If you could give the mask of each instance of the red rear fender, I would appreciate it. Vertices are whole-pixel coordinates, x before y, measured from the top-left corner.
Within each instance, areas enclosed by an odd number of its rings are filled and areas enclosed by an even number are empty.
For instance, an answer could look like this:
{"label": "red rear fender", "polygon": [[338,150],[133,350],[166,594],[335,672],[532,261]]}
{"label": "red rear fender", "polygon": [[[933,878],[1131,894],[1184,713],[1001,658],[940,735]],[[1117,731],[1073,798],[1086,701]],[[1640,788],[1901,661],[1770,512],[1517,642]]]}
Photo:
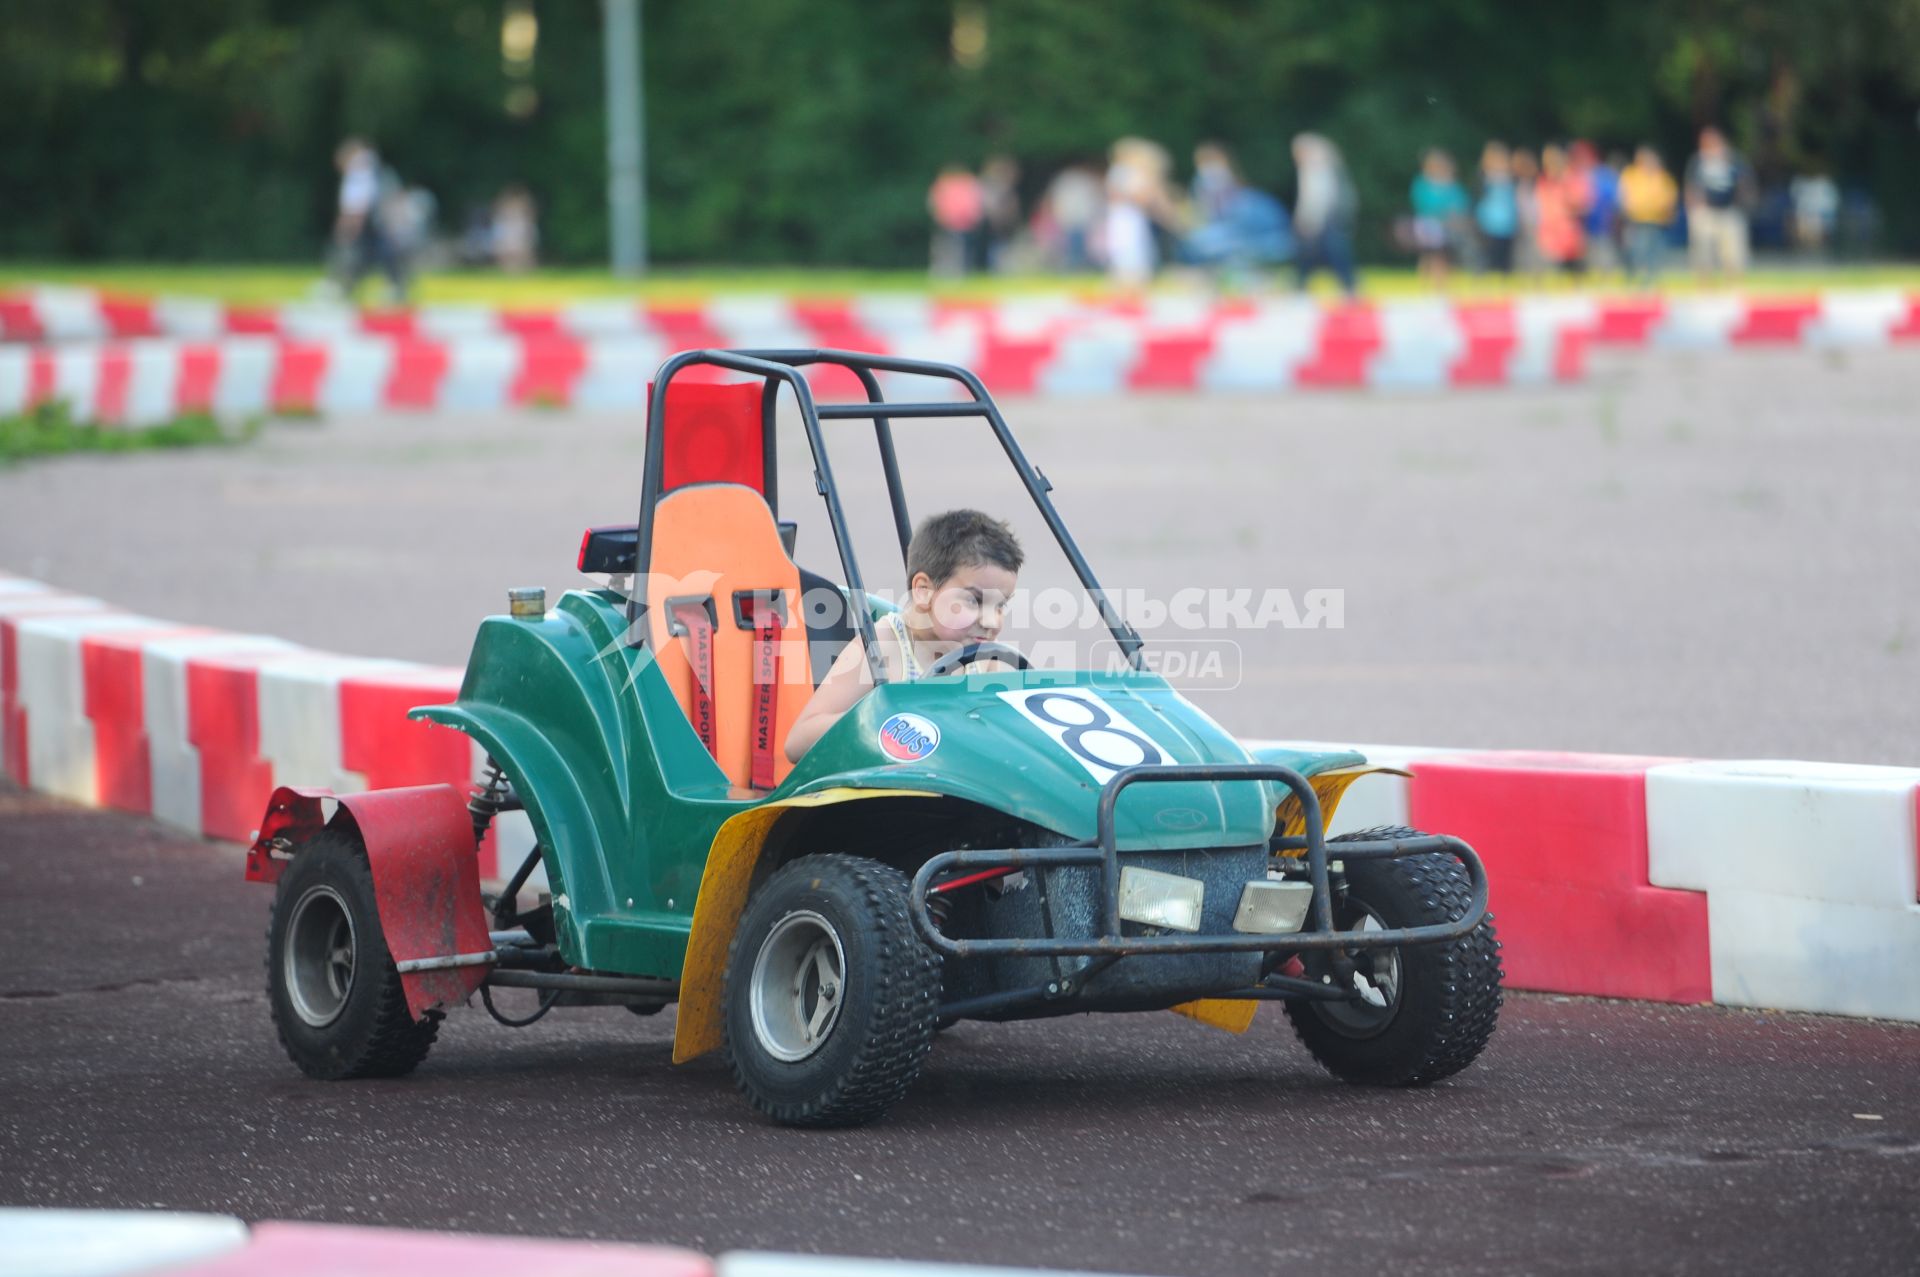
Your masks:
{"label": "red rear fender", "polygon": [[[369,859],[386,947],[395,963],[492,953],[487,917],[480,893],[476,841],[463,794],[451,785],[434,785],[338,796],[325,789],[283,787],[275,790],[247,858],[246,877],[251,881],[274,882],[301,844],[324,830],[343,831],[359,840]],[[479,963],[402,974],[410,1012],[417,1020],[431,1009],[465,1000],[483,981],[491,964]],[[327,819],[323,806],[325,800],[337,801],[338,809]]]}

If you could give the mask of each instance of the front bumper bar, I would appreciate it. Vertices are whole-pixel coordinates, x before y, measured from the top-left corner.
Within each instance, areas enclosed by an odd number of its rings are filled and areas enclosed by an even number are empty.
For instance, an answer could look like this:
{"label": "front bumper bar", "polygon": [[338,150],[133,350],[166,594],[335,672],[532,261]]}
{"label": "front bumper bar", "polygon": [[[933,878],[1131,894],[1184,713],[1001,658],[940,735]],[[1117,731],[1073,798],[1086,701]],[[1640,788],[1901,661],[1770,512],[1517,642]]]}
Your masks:
{"label": "front bumper bar", "polygon": [[[971,849],[937,854],[925,862],[914,877],[909,897],[909,914],[924,943],[945,957],[1123,957],[1139,955],[1326,950],[1351,951],[1443,942],[1469,934],[1486,916],[1488,887],[1484,866],[1472,848],[1457,838],[1437,834],[1405,839],[1340,842],[1338,849],[1341,860],[1380,859],[1439,853],[1457,857],[1465,867],[1471,884],[1470,902],[1459,920],[1443,924],[1362,932],[1334,930],[1329,882],[1329,856],[1317,797],[1305,776],[1276,764],[1186,764],[1133,767],[1115,773],[1102,791],[1097,811],[1097,836],[1095,842],[1048,848]],[[1120,861],[1114,818],[1119,795],[1133,783],[1275,781],[1285,785],[1300,802],[1305,821],[1305,835],[1272,840],[1275,850],[1304,850],[1313,896],[1308,925],[1298,932],[1123,936],[1119,911]],[[1100,867],[1102,935],[1081,938],[1035,937],[956,939],[942,934],[930,912],[927,898],[937,876],[946,872],[1003,867],[1046,869],[1071,866]]]}

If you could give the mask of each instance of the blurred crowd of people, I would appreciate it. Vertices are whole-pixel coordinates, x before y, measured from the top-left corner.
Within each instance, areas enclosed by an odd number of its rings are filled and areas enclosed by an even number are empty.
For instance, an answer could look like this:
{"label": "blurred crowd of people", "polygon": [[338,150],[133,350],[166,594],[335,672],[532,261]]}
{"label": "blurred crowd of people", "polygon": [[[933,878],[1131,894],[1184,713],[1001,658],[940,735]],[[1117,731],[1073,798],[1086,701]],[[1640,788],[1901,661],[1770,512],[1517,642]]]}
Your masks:
{"label": "blurred crowd of people", "polygon": [[366,140],[352,136],[338,145],[334,159],[340,177],[328,254],[327,286],[334,296],[352,299],[368,276],[378,274],[384,280],[387,303],[407,302],[415,276],[422,270],[450,265],[491,266],[507,272],[526,272],[537,264],[539,238],[536,204],[526,187],[514,183],[501,190],[490,206],[472,209],[459,239],[450,241],[435,235],[438,201],[424,186],[409,186]]}
{"label": "blurred crowd of people", "polygon": [[[1017,162],[997,155],[975,172],[954,164],[940,172],[927,197],[935,232],[930,263],[935,274],[1103,270],[1121,293],[1138,292],[1165,266],[1182,265],[1212,271],[1231,281],[1286,267],[1301,288],[1323,270],[1353,295],[1359,197],[1337,145],[1325,136],[1303,132],[1292,140],[1295,181],[1293,205],[1246,182],[1227,147],[1210,141],[1194,149],[1190,184],[1178,186],[1167,149],[1139,136],[1118,139],[1103,160],[1071,163],[1050,178],[1031,210],[1022,210]],[[1395,244],[1416,258],[1421,276],[1441,288],[1458,269],[1540,283],[1553,276],[1623,278],[1650,287],[1680,247],[1705,282],[1738,279],[1749,263],[1753,220],[1762,199],[1753,169],[1715,126],[1699,133],[1698,148],[1676,174],[1653,146],[1605,155],[1585,140],[1530,149],[1488,141],[1472,181],[1462,179],[1450,154],[1436,147],[1423,155],[1403,212],[1391,222]],[[1784,189],[1789,211],[1769,227],[1798,250],[1821,255],[1831,246],[1843,211],[1841,193],[1831,176],[1808,172]]]}
{"label": "blurred crowd of people", "polygon": [[[1426,152],[1409,191],[1409,214],[1396,223],[1396,241],[1417,257],[1421,276],[1441,287],[1455,267],[1537,281],[1550,274],[1620,276],[1649,287],[1660,275],[1670,246],[1684,244],[1693,267],[1705,282],[1736,279],[1746,270],[1750,254],[1750,215],[1758,198],[1754,171],[1716,127],[1701,130],[1698,148],[1677,179],[1655,147],[1642,144],[1630,158],[1618,152],[1604,157],[1587,141],[1545,145],[1537,152],[1489,140],[1482,149],[1475,192],[1469,193],[1448,153],[1438,148]],[[1830,238],[1839,201],[1837,188],[1824,177],[1796,185],[1796,199],[1808,209],[1795,231],[1803,246],[1821,250]]]}
{"label": "blurred crowd of people", "polygon": [[1304,195],[1292,212],[1276,196],[1246,183],[1226,146],[1204,142],[1193,152],[1193,181],[1183,190],[1173,182],[1171,156],[1163,146],[1138,136],[1118,139],[1102,162],[1091,159],[1067,165],[1051,177],[1030,213],[1021,208],[1016,161],[1000,155],[988,160],[977,174],[958,164],[943,169],[928,193],[928,207],[934,229],[930,267],[936,275],[953,276],[978,272],[1081,272],[1102,268],[1120,291],[1139,291],[1166,264],[1188,264],[1236,274],[1286,264],[1322,263],[1353,288],[1351,214],[1356,203],[1332,145],[1311,134],[1294,142]]}

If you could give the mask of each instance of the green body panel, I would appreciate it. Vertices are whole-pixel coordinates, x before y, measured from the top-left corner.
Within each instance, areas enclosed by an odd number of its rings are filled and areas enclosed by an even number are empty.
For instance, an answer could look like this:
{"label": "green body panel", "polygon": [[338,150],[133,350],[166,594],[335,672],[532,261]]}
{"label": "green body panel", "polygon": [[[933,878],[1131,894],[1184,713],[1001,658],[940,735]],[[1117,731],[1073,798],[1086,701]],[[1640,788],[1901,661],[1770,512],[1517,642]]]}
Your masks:
{"label": "green body panel", "polygon": [[[678,978],[683,964],[696,891],[715,835],[726,819],[759,803],[839,786],[923,790],[987,806],[1075,840],[1094,838],[1101,779],[999,693],[1043,686],[1091,690],[1175,763],[1245,763],[1257,760],[1229,734],[1153,674],[1037,671],[887,684],[875,690],[829,730],[778,789],[761,795],[729,788],[646,651],[626,644],[624,603],[612,593],[573,591],[541,620],[490,617],[481,626],[457,702],[417,709],[412,714],[466,731],[506,768],[527,807],[554,891],[561,950],[569,962],[591,969]],[[1179,849],[1249,845],[1267,840],[1284,787],[1269,783],[1165,782],[1135,784],[1120,799],[1116,825],[1121,846]],[[882,749],[880,727],[896,713],[914,713],[939,728],[939,744],[917,761],[899,762]],[[1285,752],[1268,758],[1307,774],[1364,761],[1359,754]]]}
{"label": "green body panel", "polygon": [[1259,762],[1284,766],[1309,777],[1325,771],[1366,764],[1365,755],[1355,751],[1318,751],[1300,750],[1277,746],[1263,746],[1250,750],[1252,757]]}

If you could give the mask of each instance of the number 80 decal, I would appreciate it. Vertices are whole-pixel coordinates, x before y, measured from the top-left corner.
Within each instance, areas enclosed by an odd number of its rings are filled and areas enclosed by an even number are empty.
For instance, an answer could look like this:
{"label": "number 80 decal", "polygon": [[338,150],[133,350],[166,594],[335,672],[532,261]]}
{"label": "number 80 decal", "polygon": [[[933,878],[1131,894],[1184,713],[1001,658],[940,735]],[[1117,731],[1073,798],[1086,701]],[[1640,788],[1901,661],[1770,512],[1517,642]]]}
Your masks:
{"label": "number 80 decal", "polygon": [[1127,718],[1093,692],[1077,688],[1048,688],[1003,692],[999,696],[1060,745],[1098,781],[1103,783],[1124,767],[1166,762],[1162,750]]}

